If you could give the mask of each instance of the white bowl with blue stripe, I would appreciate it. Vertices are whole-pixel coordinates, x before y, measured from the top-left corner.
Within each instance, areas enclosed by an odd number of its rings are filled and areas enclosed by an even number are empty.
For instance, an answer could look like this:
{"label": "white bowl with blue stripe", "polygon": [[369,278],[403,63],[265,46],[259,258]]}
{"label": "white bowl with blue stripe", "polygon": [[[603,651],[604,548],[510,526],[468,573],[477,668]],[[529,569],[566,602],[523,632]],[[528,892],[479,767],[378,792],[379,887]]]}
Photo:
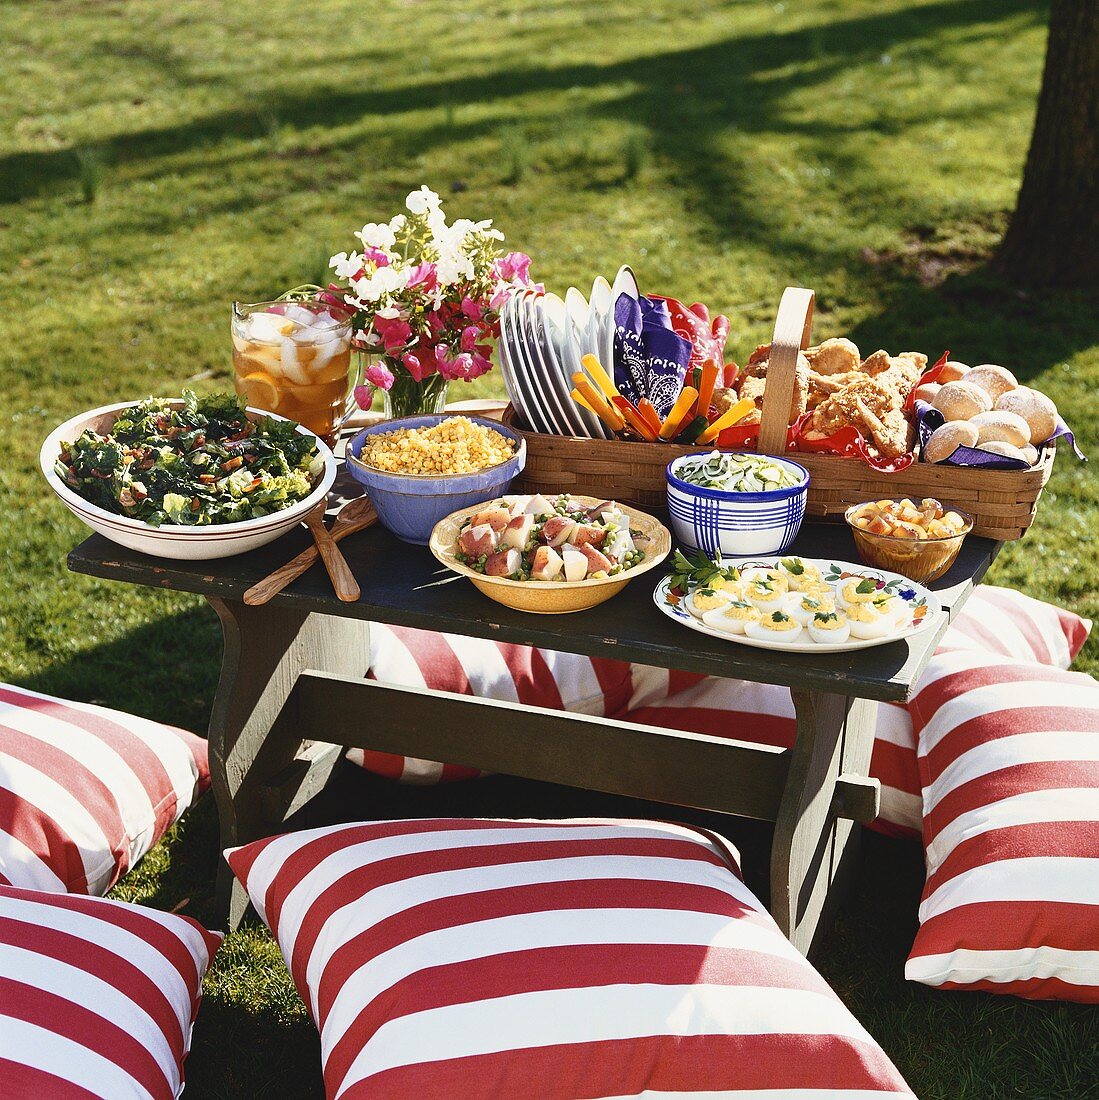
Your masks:
{"label": "white bowl with blue stripe", "polygon": [[679,544],[688,550],[701,550],[711,556],[734,557],[757,556],[783,552],[796,536],[805,513],[809,474],[804,467],[784,457],[766,456],[769,460],[786,468],[799,480],[794,487],[756,492],[734,492],[694,485],[677,477],[677,471],[686,461],[712,451],[702,451],[677,457],[666,468],[668,508],[671,528]]}

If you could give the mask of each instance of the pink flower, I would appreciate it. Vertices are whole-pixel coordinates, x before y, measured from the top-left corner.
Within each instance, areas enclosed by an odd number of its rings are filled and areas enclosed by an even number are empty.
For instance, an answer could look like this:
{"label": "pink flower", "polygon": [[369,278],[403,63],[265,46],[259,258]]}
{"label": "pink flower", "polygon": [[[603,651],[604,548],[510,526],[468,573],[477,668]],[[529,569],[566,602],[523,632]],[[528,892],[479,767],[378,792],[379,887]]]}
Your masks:
{"label": "pink flower", "polygon": [[433,337],[438,337],[446,328],[446,324],[439,312],[434,310],[429,312],[424,316],[430,332]]}
{"label": "pink flower", "polygon": [[363,385],[355,386],[354,393],[354,397],[357,404],[362,410],[367,411],[372,407],[374,395],[374,390],[369,386]]}
{"label": "pink flower", "polygon": [[481,305],[467,296],[463,296],[461,304],[461,310],[464,315],[474,320],[480,320],[483,315],[483,311]]}
{"label": "pink flower", "polygon": [[497,277],[506,282],[518,281],[521,285],[529,285],[529,269],[531,262],[531,258],[523,252],[512,251],[495,261],[494,267]]}
{"label": "pink flower", "polygon": [[364,249],[363,256],[364,262],[373,263],[376,268],[382,268],[390,265],[390,258],[383,250],[374,247]]}
{"label": "pink flower", "polygon": [[434,372],[434,366],[429,362],[425,363],[421,356],[413,352],[407,352],[402,357],[401,361],[414,380],[419,382]]}
{"label": "pink flower", "polygon": [[474,325],[470,325],[463,328],[461,338],[461,347],[462,351],[472,351],[476,343],[480,331],[478,326]]}
{"label": "pink flower", "polygon": [[380,311],[374,318],[374,328],[381,337],[387,352],[392,353],[406,346],[411,336],[412,330],[409,324],[399,318],[388,318],[381,316]]}
{"label": "pink flower", "polygon": [[[394,382],[394,375],[387,367],[380,363],[372,363],[364,372],[366,380],[375,388],[389,391]],[[369,404],[363,406],[360,399],[359,404],[365,409],[369,408]],[[356,392],[356,399],[358,400],[358,390],[365,387],[357,387]]]}
{"label": "pink flower", "polygon": [[489,309],[493,311],[499,311],[512,295],[514,289],[509,283],[500,283],[494,293],[489,303]]}
{"label": "pink flower", "polygon": [[437,276],[436,265],[429,261],[424,261],[411,270],[407,284],[408,288],[419,287],[426,293],[433,291],[437,284]]}
{"label": "pink flower", "polygon": [[467,352],[462,352],[453,359],[449,358],[448,351],[445,345],[440,344],[435,347],[436,367],[440,375],[450,381],[468,379],[472,365],[472,357]]}
{"label": "pink flower", "polygon": [[482,349],[477,349],[472,353],[471,360],[471,365],[467,375],[467,380],[472,381],[491,371],[492,367],[491,360],[482,353]]}

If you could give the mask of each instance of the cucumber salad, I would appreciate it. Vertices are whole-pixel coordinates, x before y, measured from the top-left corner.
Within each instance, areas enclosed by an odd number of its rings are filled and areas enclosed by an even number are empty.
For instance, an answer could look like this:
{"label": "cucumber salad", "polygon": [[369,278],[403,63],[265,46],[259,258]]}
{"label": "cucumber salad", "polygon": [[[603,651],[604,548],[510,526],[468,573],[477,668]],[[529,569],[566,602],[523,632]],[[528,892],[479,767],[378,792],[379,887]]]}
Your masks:
{"label": "cucumber salad", "polygon": [[182,407],[173,408],[167,400],[149,398],[123,411],[107,435],[85,430],[77,440],[62,443],[54,470],[68,487],[99,508],[158,527],[167,524],[192,526],[231,523],[272,514],[308,497],[323,467],[314,436],[298,433],[296,423],[264,417],[249,420],[237,396],[221,394],[201,397],[184,390]]}
{"label": "cucumber salad", "polygon": [[716,450],[707,455],[697,455],[684,460],[674,471],[677,478],[692,485],[729,492],[740,493],[764,492],[796,487],[801,484],[801,477],[788,466],[765,456],[753,454],[720,452]]}

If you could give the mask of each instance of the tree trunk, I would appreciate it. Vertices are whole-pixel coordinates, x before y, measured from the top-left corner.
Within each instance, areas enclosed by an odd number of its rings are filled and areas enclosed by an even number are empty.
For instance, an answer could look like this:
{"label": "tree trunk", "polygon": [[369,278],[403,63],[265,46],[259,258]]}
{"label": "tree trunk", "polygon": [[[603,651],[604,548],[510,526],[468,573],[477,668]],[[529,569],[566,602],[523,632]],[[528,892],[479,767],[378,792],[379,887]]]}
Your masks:
{"label": "tree trunk", "polygon": [[1047,52],[1035,123],[1017,206],[996,258],[996,268],[1013,282],[1030,285],[1099,286],[1099,0],[1052,0]]}

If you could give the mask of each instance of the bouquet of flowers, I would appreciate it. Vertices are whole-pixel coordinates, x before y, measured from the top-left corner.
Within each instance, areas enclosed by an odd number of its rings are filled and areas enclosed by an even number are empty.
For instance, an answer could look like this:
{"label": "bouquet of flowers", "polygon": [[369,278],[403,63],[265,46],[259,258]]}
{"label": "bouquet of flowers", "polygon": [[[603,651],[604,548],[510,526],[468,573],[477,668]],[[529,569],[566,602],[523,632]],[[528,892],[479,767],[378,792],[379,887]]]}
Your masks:
{"label": "bouquet of flowers", "polygon": [[354,312],[355,346],[379,358],[365,369],[366,384],[355,389],[359,406],[370,408],[377,390],[385,391],[387,416],[402,416],[441,411],[450,380],[474,380],[491,369],[492,340],[499,335],[499,309],[515,289],[530,287],[530,257],[520,252],[502,253],[503,234],[488,221],[459,219],[449,226],[439,196],[424,185],[406,197],[407,213],[399,213],[387,223],[368,223],[356,235],[363,250],[332,256],[330,266],[344,283],[331,285],[327,293]]}

